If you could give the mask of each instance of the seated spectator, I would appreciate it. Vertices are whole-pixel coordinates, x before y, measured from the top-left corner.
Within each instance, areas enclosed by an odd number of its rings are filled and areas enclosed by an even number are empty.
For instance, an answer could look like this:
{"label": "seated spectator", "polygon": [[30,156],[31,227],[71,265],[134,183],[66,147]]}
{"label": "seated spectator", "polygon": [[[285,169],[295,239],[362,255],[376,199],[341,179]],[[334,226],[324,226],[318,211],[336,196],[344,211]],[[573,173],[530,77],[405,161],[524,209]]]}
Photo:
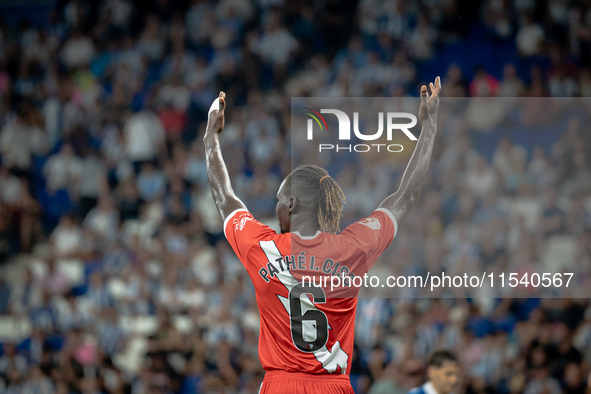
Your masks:
{"label": "seated spectator", "polygon": [[20,238],[20,247],[21,251],[26,253],[31,251],[35,242],[40,241],[43,237],[43,233],[41,220],[42,214],[42,209],[39,203],[33,196],[29,190],[28,183],[23,182],[22,192],[23,192],[17,205],[17,210],[19,217],[19,221],[18,225]]}
{"label": "seated spectator", "polygon": [[544,31],[541,26],[534,21],[533,17],[530,13],[526,12],[521,15],[520,22],[520,27],[517,32],[516,39],[516,44],[519,51],[522,56],[532,56],[540,54],[545,36]]}
{"label": "seated spectator", "polygon": [[567,74],[564,65],[560,64],[554,71],[550,77],[550,79],[548,82],[548,89],[551,96],[556,97],[572,97],[578,95],[578,88],[577,83],[573,77]]}
{"label": "seated spectator", "polygon": [[65,43],[61,53],[61,56],[64,62],[67,66],[72,68],[86,64],[89,64],[92,58],[95,54],[95,50],[94,45],[90,37],[84,35],[81,28],[76,28],[69,39]]}
{"label": "seated spectator", "polygon": [[139,53],[147,57],[150,62],[154,62],[162,58],[163,54],[164,54],[166,42],[162,34],[162,27],[159,18],[155,15],[148,15],[145,20],[145,27],[137,43],[136,48]]}
{"label": "seated spectator", "polygon": [[63,215],[60,219],[58,224],[52,232],[50,237],[53,246],[58,257],[72,257],[78,255],[82,250],[82,246],[83,234],[81,230],[74,220],[74,217],[70,215]]}
{"label": "seated spectator", "polygon": [[498,94],[499,97],[522,97],[525,91],[525,86],[523,82],[519,77],[517,73],[516,67],[511,63],[507,63],[503,68],[503,78],[500,82]]}
{"label": "seated spectator", "polygon": [[449,66],[445,75],[443,78],[442,94],[443,94],[447,97],[466,97],[468,90],[468,85],[463,75],[462,70],[458,65],[454,63]]}
{"label": "seated spectator", "polygon": [[73,148],[70,144],[64,144],[59,153],[50,156],[43,169],[44,174],[46,177],[46,186],[49,193],[52,194],[59,190],[63,190],[74,191],[80,180],[82,175],[82,163],[81,159],[75,156]]}
{"label": "seated spectator", "polygon": [[565,223],[566,215],[564,211],[558,207],[558,203],[556,193],[552,188],[548,188],[545,194],[545,206],[542,215],[541,224],[540,228],[543,236],[547,237],[553,235],[565,233]]}
{"label": "seated spectator", "polygon": [[419,60],[424,60],[432,58],[434,54],[433,41],[434,43],[436,34],[434,29],[428,18],[425,14],[422,13],[418,15],[416,26],[410,34],[408,39],[408,43],[411,49],[411,53],[413,57]]}
{"label": "seated spectator", "polygon": [[179,75],[175,75],[171,77],[170,82],[166,84],[159,90],[155,99],[157,104],[162,105],[167,105],[180,113],[185,113],[190,103],[190,90],[183,84]]}
{"label": "seated spectator", "polygon": [[96,204],[99,198],[99,196],[107,190],[107,176],[105,164],[101,158],[96,152],[92,152],[81,161],[81,175],[77,186],[77,194],[80,206],[80,217],[85,218],[88,213]]}
{"label": "seated spectator", "polygon": [[487,73],[486,69],[482,65],[478,65],[475,70],[475,75],[469,86],[469,92],[471,97],[494,97],[498,95],[499,91],[499,83],[497,79],[493,76]]}
{"label": "seated spectator", "polygon": [[142,169],[137,178],[137,185],[140,197],[145,201],[150,201],[162,197],[165,191],[166,181],[163,173],[155,170],[154,165],[147,163],[142,166]]}
{"label": "seated spectator", "polygon": [[565,368],[564,375],[564,393],[569,394],[585,394],[588,385],[584,375],[580,364],[575,362],[573,362],[568,364]]}
{"label": "seated spectator", "polygon": [[6,167],[0,167],[0,199],[8,206],[12,207],[20,200],[22,192],[22,185],[20,180],[16,176],[12,175]]}
{"label": "seated spectator", "polygon": [[532,185],[531,179],[529,179],[525,168],[526,164],[526,159],[518,154],[513,162],[513,166],[508,172],[505,177],[504,181],[504,186],[506,191],[510,193],[515,193],[520,191],[524,187],[528,187]]}
{"label": "seated spectator", "polygon": [[550,376],[549,377],[549,372],[547,367],[540,367],[533,371],[533,378],[527,385],[524,390],[524,394],[531,394],[542,393],[542,392],[550,394],[561,394],[562,392],[561,388],[557,380]]}
{"label": "seated spectator", "polygon": [[279,12],[272,12],[264,19],[264,32],[261,37],[251,44],[251,50],[261,56],[264,61],[276,66],[285,66],[291,54],[297,47],[298,43],[288,30],[284,28],[281,20],[281,16]]}
{"label": "seated spectator", "polygon": [[467,172],[465,176],[465,185],[470,191],[474,195],[478,198],[483,198],[489,194],[494,193],[498,190],[498,184],[497,177],[493,169],[488,164],[484,157],[480,156],[477,160],[474,166],[472,166]]}
{"label": "seated spectator", "polygon": [[125,149],[127,159],[133,162],[137,172],[143,162],[155,160],[163,147],[165,135],[165,131],[158,117],[151,110],[144,110],[130,116],[125,123],[123,131],[123,138],[125,142]]}
{"label": "seated spectator", "polygon": [[107,288],[106,289],[105,283],[102,272],[95,272],[90,275],[89,283],[86,294],[82,296],[84,301],[87,302],[93,314],[98,313],[104,308],[111,306],[111,298]]}
{"label": "seated spectator", "polygon": [[137,220],[139,217],[140,209],[144,202],[139,195],[139,193],[134,180],[128,180],[121,183],[117,190],[117,199],[119,210],[119,217],[121,222],[125,222],[127,220]]}
{"label": "seated spectator", "polygon": [[480,265],[481,263],[484,270],[489,269],[500,268],[505,261],[507,257],[504,248],[498,246],[497,241],[491,232],[484,232],[484,230],[480,238],[479,250],[478,254],[479,254]]}
{"label": "seated spectator", "polygon": [[16,347],[14,343],[6,342],[2,344],[2,354],[0,357],[0,375],[5,376],[9,375],[12,371],[17,373],[13,376],[21,375],[21,376],[26,374],[28,366],[27,358],[23,354],[19,354]]}
{"label": "seated spectator", "polygon": [[99,197],[97,206],[90,210],[83,223],[84,227],[91,230],[93,236],[97,236],[108,242],[113,242],[116,240],[119,220],[118,214],[114,206],[110,195],[104,194]]}
{"label": "seated spectator", "polygon": [[46,147],[46,137],[44,131],[39,125],[39,112],[29,103],[24,101],[19,103],[15,116],[10,116],[7,120],[0,131],[0,152],[2,155],[2,164],[18,175],[28,175],[32,162],[32,155],[44,152]]}
{"label": "seated spectator", "polygon": [[165,102],[160,109],[157,114],[163,126],[166,133],[167,138],[172,141],[177,141],[180,137],[186,126],[187,118],[185,112],[175,108],[171,102]]}
{"label": "seated spectator", "polygon": [[549,163],[544,149],[538,146],[534,148],[532,158],[527,167],[527,175],[538,188],[545,189],[550,186],[550,184],[555,175],[555,169],[552,169]]}
{"label": "seated spectator", "polygon": [[512,172],[516,162],[525,159],[526,153],[525,149],[518,145],[514,145],[508,138],[500,138],[497,148],[493,154],[492,163],[495,169],[500,175],[503,181],[507,182],[507,175]]}
{"label": "seated spectator", "polygon": [[44,289],[44,291],[51,295],[62,295],[66,293],[69,289],[70,285],[69,281],[66,275],[60,270],[55,258],[50,258],[47,262],[47,268],[40,281]]}

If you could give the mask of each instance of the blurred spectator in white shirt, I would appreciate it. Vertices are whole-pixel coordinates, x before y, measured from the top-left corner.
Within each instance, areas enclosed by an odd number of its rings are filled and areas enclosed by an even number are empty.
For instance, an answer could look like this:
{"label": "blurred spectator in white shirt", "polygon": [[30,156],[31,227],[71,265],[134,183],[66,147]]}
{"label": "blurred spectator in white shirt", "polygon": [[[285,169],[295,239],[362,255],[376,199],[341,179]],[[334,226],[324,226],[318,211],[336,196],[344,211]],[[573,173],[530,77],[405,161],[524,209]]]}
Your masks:
{"label": "blurred spectator in white shirt", "polygon": [[508,62],[503,68],[503,78],[500,83],[499,87],[498,96],[501,97],[518,97],[523,96],[525,90],[525,86],[522,80],[518,77],[516,69],[514,65]]}
{"label": "blurred spectator in white shirt", "polygon": [[64,215],[60,219],[58,224],[51,234],[51,240],[55,249],[57,256],[64,257],[75,255],[76,253],[80,251],[80,247],[83,239],[83,234],[79,227],[77,226],[72,217],[68,215]]}
{"label": "blurred spectator in white shirt", "polygon": [[90,37],[83,35],[81,28],[76,28],[69,40],[65,43],[61,53],[61,56],[65,64],[70,67],[75,67],[90,63],[91,60],[95,54],[95,47]]}
{"label": "blurred spectator in white shirt", "polygon": [[475,165],[469,168],[466,174],[465,183],[466,187],[478,198],[482,198],[491,193],[497,192],[498,184],[497,176],[492,168],[488,164],[486,160],[483,156],[479,156]]}
{"label": "blurred spectator in white shirt", "polygon": [[166,103],[170,103],[176,109],[182,111],[186,111],[190,103],[190,91],[182,82],[179,76],[177,74],[171,78],[170,82],[164,85],[159,91],[156,97],[156,102],[160,105]]}
{"label": "blurred spectator in white shirt", "polygon": [[522,16],[521,26],[518,31],[516,37],[516,42],[519,52],[524,56],[531,56],[538,55],[542,48],[542,44],[545,36],[544,31],[533,19],[529,13],[524,13]]}
{"label": "blurred spectator in white shirt", "polygon": [[45,148],[46,144],[44,131],[38,125],[34,123],[36,115],[35,111],[24,109],[19,109],[17,116],[9,117],[7,121],[0,131],[0,152],[2,155],[2,164],[12,169],[26,172],[30,169],[32,154],[42,152]]}
{"label": "blurred spectator in white shirt", "polygon": [[19,202],[22,194],[22,187],[21,182],[16,176],[12,175],[6,167],[0,167],[0,199],[9,206],[13,206]]}
{"label": "blurred spectator in white shirt", "polygon": [[93,235],[98,236],[107,241],[112,242],[116,240],[117,236],[119,216],[115,208],[114,208],[111,196],[107,194],[104,194],[99,197],[97,206],[90,210],[84,221],[84,226],[92,231]]}
{"label": "blurred spectator in white shirt", "polygon": [[72,146],[66,143],[62,147],[59,153],[55,154],[48,159],[43,169],[43,171],[46,177],[46,187],[49,192],[54,192],[58,190],[63,190],[67,189],[71,190],[75,190],[74,185],[75,187],[83,174],[82,169],[83,169],[81,159],[75,156]]}
{"label": "blurred spectator in white shirt", "polygon": [[288,30],[283,27],[280,18],[280,14],[275,12],[269,15],[265,22],[264,34],[258,39],[252,43],[251,50],[261,56],[265,61],[275,65],[281,66],[286,65],[291,54],[296,50],[298,43]]}
{"label": "blurred spectator in white shirt", "polygon": [[152,160],[156,158],[164,142],[165,134],[163,126],[157,116],[152,112],[148,110],[144,110],[129,117],[126,122],[124,128],[124,136],[127,158],[133,162],[138,162]]}

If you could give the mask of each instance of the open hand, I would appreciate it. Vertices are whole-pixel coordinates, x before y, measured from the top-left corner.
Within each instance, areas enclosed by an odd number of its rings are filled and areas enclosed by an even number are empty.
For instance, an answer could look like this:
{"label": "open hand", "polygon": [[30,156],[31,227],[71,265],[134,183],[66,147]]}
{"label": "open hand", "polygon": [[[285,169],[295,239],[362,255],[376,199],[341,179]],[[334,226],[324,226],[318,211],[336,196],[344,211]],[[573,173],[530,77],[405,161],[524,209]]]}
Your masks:
{"label": "open hand", "polygon": [[213,132],[218,134],[222,132],[225,122],[225,111],[226,105],[225,100],[226,94],[222,91],[219,95],[219,110],[214,110],[210,113],[208,117],[207,132]]}
{"label": "open hand", "polygon": [[441,87],[440,77],[439,76],[435,79],[435,83],[430,83],[429,85],[431,92],[430,97],[426,86],[424,84],[421,88],[420,97],[421,95],[421,102],[419,110],[419,119],[422,123],[428,120],[434,123],[437,119],[437,116],[439,104],[439,94]]}

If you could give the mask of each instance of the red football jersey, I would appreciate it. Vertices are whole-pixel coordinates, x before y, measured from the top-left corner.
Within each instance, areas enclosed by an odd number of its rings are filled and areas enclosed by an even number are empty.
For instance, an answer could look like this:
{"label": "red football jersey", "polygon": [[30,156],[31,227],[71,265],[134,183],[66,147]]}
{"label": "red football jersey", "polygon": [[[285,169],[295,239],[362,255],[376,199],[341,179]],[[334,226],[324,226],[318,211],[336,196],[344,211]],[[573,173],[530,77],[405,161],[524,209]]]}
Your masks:
{"label": "red football jersey", "polygon": [[[349,375],[354,339],[354,325],[359,287],[354,286],[331,291],[330,278],[336,275],[341,278],[358,276],[363,277],[373,265],[379,256],[391,243],[397,231],[396,219],[387,209],[379,208],[368,217],[349,226],[337,235],[320,232],[313,236],[302,236],[297,232],[278,235],[274,230],[258,221],[246,210],[237,210],[227,217],[224,224],[225,235],[233,249],[247,270],[255,288],[260,317],[259,357],[265,371],[278,370],[314,374],[337,373]],[[329,279],[325,286],[319,286],[323,278]]]}

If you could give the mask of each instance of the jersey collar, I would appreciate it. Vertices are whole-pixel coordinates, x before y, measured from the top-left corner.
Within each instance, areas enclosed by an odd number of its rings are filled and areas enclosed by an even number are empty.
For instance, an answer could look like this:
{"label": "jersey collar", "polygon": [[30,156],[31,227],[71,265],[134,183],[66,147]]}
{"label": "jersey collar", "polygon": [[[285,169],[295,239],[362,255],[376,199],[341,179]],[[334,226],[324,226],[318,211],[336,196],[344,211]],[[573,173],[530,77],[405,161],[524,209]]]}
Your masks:
{"label": "jersey collar", "polygon": [[322,233],[320,232],[322,231],[318,230],[315,235],[311,236],[305,236],[301,235],[299,231],[297,231],[291,232],[294,234],[301,238],[301,239],[306,240],[314,239],[316,237],[320,234]]}
{"label": "jersey collar", "polygon": [[430,381],[429,381],[425,383],[423,387],[426,394],[438,394],[433,385]]}

